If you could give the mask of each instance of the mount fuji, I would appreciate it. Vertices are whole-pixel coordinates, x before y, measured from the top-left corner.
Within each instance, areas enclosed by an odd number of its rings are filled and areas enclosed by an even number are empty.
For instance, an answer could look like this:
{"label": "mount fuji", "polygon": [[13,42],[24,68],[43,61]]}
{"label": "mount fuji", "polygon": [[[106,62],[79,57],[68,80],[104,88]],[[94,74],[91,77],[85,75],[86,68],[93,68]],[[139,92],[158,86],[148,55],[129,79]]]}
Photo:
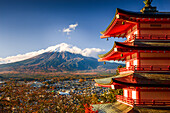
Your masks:
{"label": "mount fuji", "polygon": [[[108,62],[105,66],[102,62],[98,62],[98,60],[94,57],[97,57],[97,53],[98,54],[103,52],[106,51],[98,48],[91,48],[81,49],[75,46],[70,45],[65,43],[61,43],[61,44],[54,46],[48,47],[47,49],[43,49],[41,50],[28,53],[21,55],[13,56],[2,59],[0,59],[1,62],[0,69],[1,73],[3,71],[19,71],[17,72],[33,71],[33,72],[37,71],[56,72],[69,71],[88,70],[105,68],[103,69],[116,69],[119,64],[120,66],[120,63],[110,63]],[[1,64],[3,63],[4,61],[4,64]]]}
{"label": "mount fuji", "polygon": [[89,48],[81,49],[75,46],[69,44],[63,43],[53,46],[51,46],[45,49],[41,49],[41,50],[30,52],[23,54],[19,54],[15,56],[11,56],[4,58],[0,58],[0,64],[3,64],[12,63],[28,59],[41,54],[48,52],[62,52],[66,51],[71,53],[80,54],[84,56],[97,58],[97,55],[105,51],[104,49],[94,48]]}

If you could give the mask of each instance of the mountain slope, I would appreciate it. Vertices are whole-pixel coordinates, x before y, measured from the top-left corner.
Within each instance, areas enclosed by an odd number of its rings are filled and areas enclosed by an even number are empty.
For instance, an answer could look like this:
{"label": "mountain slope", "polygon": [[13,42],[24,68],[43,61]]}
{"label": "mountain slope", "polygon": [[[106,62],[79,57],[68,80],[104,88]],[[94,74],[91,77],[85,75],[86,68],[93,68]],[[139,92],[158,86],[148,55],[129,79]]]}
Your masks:
{"label": "mountain slope", "polygon": [[76,46],[70,45],[71,44],[62,43],[60,44],[58,44],[54,46],[51,46],[45,49],[43,49],[36,51],[32,51],[24,54],[20,54],[13,56],[9,56],[5,58],[0,58],[0,64],[3,64],[17,62],[22,61],[36,56],[39,55],[40,55],[47,52],[62,52],[66,51],[71,53],[80,54],[84,56],[91,57],[92,57],[96,58],[98,54],[100,54],[104,52],[105,51],[104,49],[96,48],[89,48],[81,49]]}
{"label": "mountain slope", "polygon": [[86,70],[97,69],[98,67],[103,68],[109,68],[113,69],[117,68],[118,64],[119,65],[121,64],[113,63],[107,63],[105,67],[103,64],[103,63],[97,61],[97,59],[92,57],[86,57],[79,54],[76,54],[68,52],[48,52],[44,53],[26,60],[18,62],[13,63],[5,64],[0,65],[0,71],[11,71],[9,70],[16,71],[43,71],[41,70],[50,71],[71,71],[82,70]]}

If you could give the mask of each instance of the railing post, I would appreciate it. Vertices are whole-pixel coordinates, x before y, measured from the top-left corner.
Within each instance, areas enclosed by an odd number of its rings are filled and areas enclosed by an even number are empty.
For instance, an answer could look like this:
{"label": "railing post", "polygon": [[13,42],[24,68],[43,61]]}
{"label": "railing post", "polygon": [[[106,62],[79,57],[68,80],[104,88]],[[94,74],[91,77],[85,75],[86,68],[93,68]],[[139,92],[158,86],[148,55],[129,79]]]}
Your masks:
{"label": "railing post", "polygon": [[133,98],[132,101],[132,105],[136,104],[135,103]]}
{"label": "railing post", "polygon": [[137,102],[138,102],[139,105],[141,102],[141,100],[139,98]]}
{"label": "railing post", "polygon": [[134,35],[134,41],[136,39],[136,35]]}
{"label": "railing post", "polygon": [[128,71],[130,71],[130,65],[128,68]]}
{"label": "railing post", "polygon": [[135,66],[133,66],[132,69],[132,71],[135,71]]}
{"label": "railing post", "polygon": [[149,39],[152,39],[152,35],[149,35]]}
{"label": "railing post", "polygon": [[155,105],[155,100],[152,100],[152,104]]}
{"label": "railing post", "polygon": [[153,66],[150,66],[150,70],[153,70]]}
{"label": "railing post", "polygon": [[144,71],[144,68],[141,69]]}

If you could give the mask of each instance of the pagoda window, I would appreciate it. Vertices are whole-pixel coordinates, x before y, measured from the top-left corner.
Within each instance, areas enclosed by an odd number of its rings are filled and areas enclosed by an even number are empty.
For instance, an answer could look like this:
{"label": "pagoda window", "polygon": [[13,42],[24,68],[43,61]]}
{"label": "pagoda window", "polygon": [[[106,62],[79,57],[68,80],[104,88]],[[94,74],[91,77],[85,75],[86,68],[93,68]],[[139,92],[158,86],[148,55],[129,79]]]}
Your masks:
{"label": "pagoda window", "polygon": [[145,34],[154,35],[155,37],[160,36],[170,35],[170,34],[169,30],[161,30],[153,28],[152,30],[145,29],[141,30],[141,35],[147,35]]}
{"label": "pagoda window", "polygon": [[132,29],[133,31],[137,29],[137,25],[135,25]]}
{"label": "pagoda window", "polygon": [[161,24],[150,24],[150,27],[161,27]]}
{"label": "pagoda window", "polygon": [[150,24],[140,24],[140,28],[150,28]]}
{"label": "pagoda window", "polygon": [[156,24],[140,24],[142,25],[141,28],[170,28],[170,24],[158,24],[154,23]]}
{"label": "pagoda window", "polygon": [[126,60],[130,60],[130,55],[126,57]]}
{"label": "pagoda window", "polygon": [[165,53],[167,54],[163,53],[158,53],[160,54],[156,53],[140,53],[140,55],[142,58],[147,57],[145,58],[150,57],[156,57],[158,58],[161,57],[159,58],[164,57],[167,58],[165,57],[169,58],[170,54],[170,53]]}
{"label": "pagoda window", "polygon": [[133,54],[132,55],[132,59],[137,58],[137,53]]}
{"label": "pagoda window", "polygon": [[127,34],[130,34],[131,32],[131,30],[132,29],[128,30]]}
{"label": "pagoda window", "polygon": [[[170,63],[170,60],[141,60],[141,65],[147,66],[145,65],[152,66],[158,66],[157,63],[158,65],[159,63],[159,67],[162,67],[163,66],[163,65],[167,67],[167,70]],[[163,67],[163,69],[164,68],[166,67]]]}
{"label": "pagoda window", "polygon": [[163,101],[163,99],[168,100],[170,99],[170,93],[165,90],[166,91],[157,91],[157,92],[150,90],[145,90],[147,91],[140,92],[141,98],[142,99],[154,99],[152,100],[156,99],[157,99],[157,100],[161,98]]}

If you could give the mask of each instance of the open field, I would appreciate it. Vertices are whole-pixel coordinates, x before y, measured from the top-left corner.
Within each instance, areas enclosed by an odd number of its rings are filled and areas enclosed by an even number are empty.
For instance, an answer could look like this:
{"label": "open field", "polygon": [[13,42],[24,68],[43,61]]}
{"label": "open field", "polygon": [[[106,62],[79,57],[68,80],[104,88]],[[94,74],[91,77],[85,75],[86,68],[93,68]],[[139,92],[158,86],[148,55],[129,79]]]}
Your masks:
{"label": "open field", "polygon": [[79,79],[83,78],[84,79],[91,79],[100,78],[109,77],[114,75],[116,74],[110,72],[114,72],[114,70],[112,71],[107,71],[99,72],[91,71],[87,70],[89,71],[80,71],[70,72],[66,71],[62,72],[41,72],[39,71],[35,72],[31,71],[25,72],[9,71],[0,72],[0,79],[10,79],[8,78],[12,79],[25,80],[31,81],[29,80],[42,80],[47,79],[62,80]]}

